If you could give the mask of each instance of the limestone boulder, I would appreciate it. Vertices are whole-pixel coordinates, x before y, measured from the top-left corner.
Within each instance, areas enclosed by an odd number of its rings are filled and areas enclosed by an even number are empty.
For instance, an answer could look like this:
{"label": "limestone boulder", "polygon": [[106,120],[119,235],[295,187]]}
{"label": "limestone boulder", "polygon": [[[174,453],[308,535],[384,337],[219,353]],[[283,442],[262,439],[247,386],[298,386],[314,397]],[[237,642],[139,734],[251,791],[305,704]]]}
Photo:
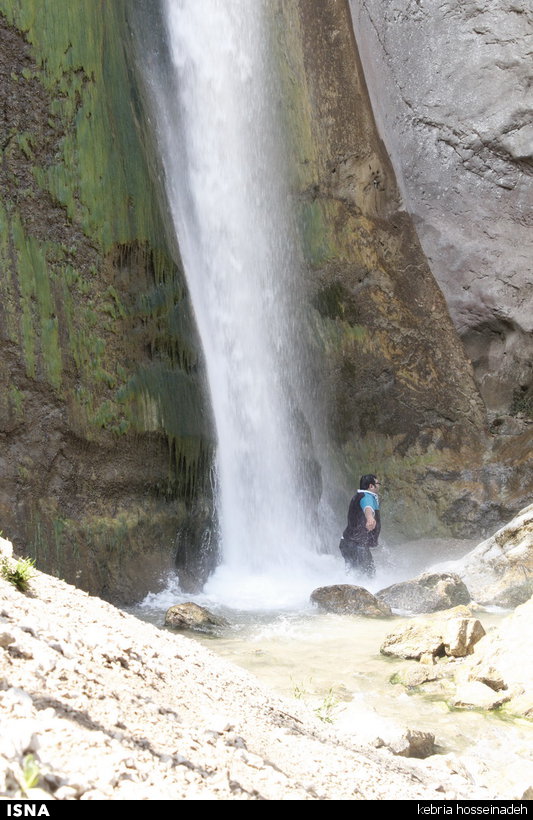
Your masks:
{"label": "limestone boulder", "polygon": [[418,621],[413,622],[389,634],[385,639],[380,650],[383,655],[419,660],[424,656],[444,656],[444,646],[441,631],[436,624]]}
{"label": "limestone boulder", "polygon": [[[386,637],[380,649],[382,654],[407,659],[421,660],[447,656],[457,658],[472,654],[475,645],[485,634],[485,630],[478,619],[465,617],[454,617],[441,619],[415,619],[395,630]],[[432,676],[423,675],[426,681]]]}
{"label": "limestone boulder", "polygon": [[485,634],[485,630],[480,621],[476,618],[454,618],[445,622],[443,632],[444,651],[447,656],[458,658],[473,654],[473,648]]}
{"label": "limestone boulder", "polygon": [[506,714],[533,719],[533,654],[531,650],[531,624],[533,620],[533,597],[486,633],[477,619],[453,615],[443,618],[435,615],[412,620],[387,636],[381,648],[382,654],[421,661],[414,665],[410,664],[400,667],[391,678],[391,683],[398,683],[410,689],[422,687],[425,693],[447,701],[453,708],[493,710],[501,707]]}
{"label": "limestone boulder", "polygon": [[520,606],[496,628],[488,633],[479,644],[473,657],[466,660],[457,677],[459,685],[475,682],[490,690],[496,695],[504,694],[506,702],[505,708],[510,712],[533,718],[533,653],[531,649],[531,625],[533,621],[533,597],[527,602]]}
{"label": "limestone boulder", "polygon": [[217,629],[229,626],[229,622],[225,619],[212,613],[207,609],[198,605],[192,601],[180,604],[174,605],[167,610],[165,617],[165,625],[172,628],[193,630],[207,632],[211,632]]}
{"label": "limestone boulder", "polygon": [[310,596],[312,602],[324,611],[340,614],[354,614],[369,617],[385,617],[393,615],[387,603],[379,600],[365,588],[353,585],[333,585],[315,589]]}
{"label": "limestone boulder", "polygon": [[380,601],[384,601],[393,609],[415,614],[429,613],[447,609],[460,605],[467,605],[471,599],[469,591],[459,576],[450,572],[424,573],[413,579],[392,585],[378,592],[376,596]]}
{"label": "limestone boulder", "polygon": [[394,684],[401,684],[409,690],[416,689],[428,683],[436,681],[443,677],[442,666],[432,662],[431,664],[418,664],[414,665],[410,664],[402,667],[392,676],[390,682]]}
{"label": "limestone boulder", "polygon": [[[480,604],[507,607],[514,607],[527,601],[533,594],[533,504],[526,508],[510,522],[480,544],[460,560],[438,565],[432,568],[437,571],[448,572],[460,577],[467,587],[473,598]],[[396,606],[386,597],[391,606]]]}

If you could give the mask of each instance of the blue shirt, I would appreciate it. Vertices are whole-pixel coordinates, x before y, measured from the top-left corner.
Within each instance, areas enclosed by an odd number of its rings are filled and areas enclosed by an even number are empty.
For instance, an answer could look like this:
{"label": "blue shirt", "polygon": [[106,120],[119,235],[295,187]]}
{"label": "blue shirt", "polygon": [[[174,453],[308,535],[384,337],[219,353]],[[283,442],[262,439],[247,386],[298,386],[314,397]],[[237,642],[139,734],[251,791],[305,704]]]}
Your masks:
{"label": "blue shirt", "polygon": [[375,511],[379,510],[379,503],[378,496],[370,491],[366,490],[363,497],[361,498],[360,505],[363,512],[366,507],[371,507]]}

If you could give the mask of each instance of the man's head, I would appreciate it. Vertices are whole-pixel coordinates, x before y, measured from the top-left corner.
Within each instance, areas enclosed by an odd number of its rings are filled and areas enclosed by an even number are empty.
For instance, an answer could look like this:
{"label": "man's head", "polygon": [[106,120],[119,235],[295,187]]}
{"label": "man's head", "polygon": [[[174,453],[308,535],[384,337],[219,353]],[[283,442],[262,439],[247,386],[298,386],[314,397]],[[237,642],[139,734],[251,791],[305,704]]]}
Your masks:
{"label": "man's head", "polygon": [[372,474],[361,476],[359,488],[362,490],[366,490],[371,488],[376,492],[379,482],[376,476]]}

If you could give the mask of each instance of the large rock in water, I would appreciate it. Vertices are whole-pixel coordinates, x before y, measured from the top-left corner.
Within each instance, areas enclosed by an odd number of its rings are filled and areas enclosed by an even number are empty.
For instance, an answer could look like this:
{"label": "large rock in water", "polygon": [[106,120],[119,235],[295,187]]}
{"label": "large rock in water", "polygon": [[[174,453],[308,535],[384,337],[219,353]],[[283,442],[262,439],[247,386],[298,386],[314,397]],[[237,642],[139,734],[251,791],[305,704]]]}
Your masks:
{"label": "large rock in water", "polygon": [[227,620],[219,616],[215,616],[207,609],[192,602],[188,602],[180,604],[174,605],[167,610],[165,617],[165,626],[182,629],[187,629],[199,631],[210,632],[217,628],[228,626]]}
{"label": "large rock in water", "polygon": [[388,735],[376,738],[375,744],[378,748],[382,746],[387,748],[394,754],[398,756],[422,759],[429,757],[435,753],[435,737],[433,733],[417,730],[407,729],[403,731],[392,732]]}
{"label": "large rock in water", "polygon": [[455,573],[465,582],[473,598],[480,604],[514,607],[528,600],[533,593],[533,503],[490,538],[484,541],[460,560],[438,565],[433,569]]}
{"label": "large rock in water", "polygon": [[380,618],[392,615],[390,607],[384,602],[379,600],[370,592],[363,587],[354,586],[350,584],[336,584],[328,587],[320,587],[311,593],[311,601],[326,612],[335,612],[341,615],[364,615],[368,618]]}
{"label": "large rock in water", "polygon": [[340,614],[355,614],[370,617],[386,617],[392,614],[389,606],[378,599],[363,587],[352,585],[333,585],[315,589],[311,595],[311,601],[325,611]]}
{"label": "large rock in water", "polygon": [[423,656],[440,657],[463,657],[472,654],[474,645],[485,635],[485,631],[479,619],[459,616],[440,619],[415,619],[391,633],[386,638],[380,649],[381,653],[388,656],[420,660]]}
{"label": "large rock in water", "polygon": [[496,691],[482,682],[474,681],[458,685],[456,691],[449,699],[449,704],[455,708],[460,709],[470,709],[474,708],[478,709],[491,710],[498,708],[510,700],[510,696],[507,692]]}
{"label": "large rock in water", "polygon": [[425,573],[411,580],[395,584],[378,592],[376,596],[380,601],[384,601],[392,608],[415,614],[429,613],[468,604],[471,599],[469,591],[459,576],[451,573],[444,572],[440,573]]}

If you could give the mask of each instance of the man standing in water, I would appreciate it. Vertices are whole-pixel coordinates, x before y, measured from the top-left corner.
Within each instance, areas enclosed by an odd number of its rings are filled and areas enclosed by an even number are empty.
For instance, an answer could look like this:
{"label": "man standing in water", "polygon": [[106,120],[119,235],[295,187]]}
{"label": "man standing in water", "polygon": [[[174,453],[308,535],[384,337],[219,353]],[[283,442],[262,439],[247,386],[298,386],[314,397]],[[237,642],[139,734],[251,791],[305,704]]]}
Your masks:
{"label": "man standing in water", "polygon": [[339,548],[345,560],[347,569],[353,569],[359,573],[372,577],[376,571],[370,549],[377,546],[380,530],[380,523],[379,500],[377,493],[380,483],[374,474],[361,476],[359,490],[351,500],[348,513],[348,524],[341,539]]}

